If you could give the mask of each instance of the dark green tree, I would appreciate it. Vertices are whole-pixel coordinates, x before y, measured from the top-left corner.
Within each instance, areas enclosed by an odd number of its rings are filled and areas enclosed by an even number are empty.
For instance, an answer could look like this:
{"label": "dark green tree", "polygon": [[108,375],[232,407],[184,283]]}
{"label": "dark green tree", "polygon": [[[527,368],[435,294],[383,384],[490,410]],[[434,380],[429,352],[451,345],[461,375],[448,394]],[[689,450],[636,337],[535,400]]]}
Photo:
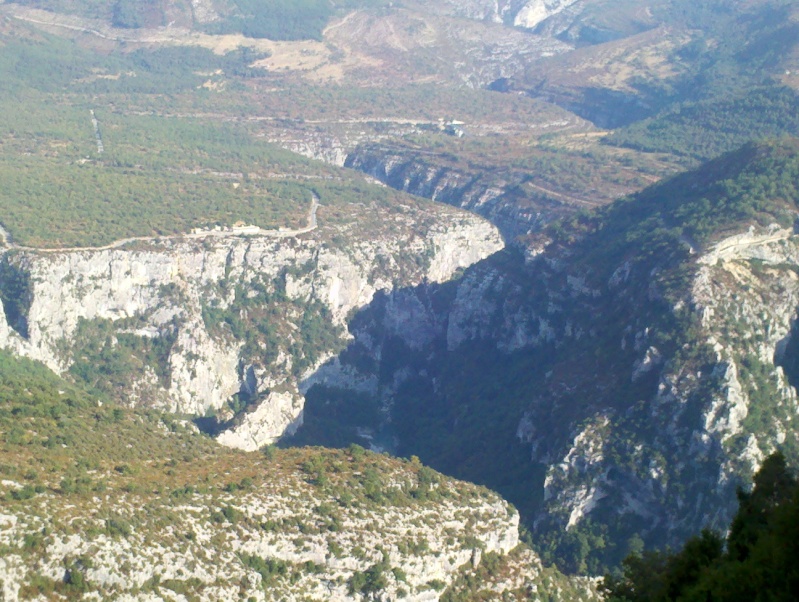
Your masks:
{"label": "dark green tree", "polygon": [[733,520],[726,542],[719,535],[708,530],[689,540],[677,553],[653,552],[630,556],[624,560],[621,575],[607,575],[601,587],[610,601],[645,602],[778,602],[795,600],[799,588],[799,487],[781,452],[768,457],[754,478],[754,486],[751,492],[738,491],[739,509]]}
{"label": "dark green tree", "polygon": [[768,530],[776,508],[789,500],[796,489],[796,480],[788,469],[784,455],[779,451],[767,458],[754,478],[754,489],[750,492],[739,489],[737,493],[739,504],[739,509],[731,525],[728,541],[728,554],[731,559],[742,561],[746,560],[757,541]]}

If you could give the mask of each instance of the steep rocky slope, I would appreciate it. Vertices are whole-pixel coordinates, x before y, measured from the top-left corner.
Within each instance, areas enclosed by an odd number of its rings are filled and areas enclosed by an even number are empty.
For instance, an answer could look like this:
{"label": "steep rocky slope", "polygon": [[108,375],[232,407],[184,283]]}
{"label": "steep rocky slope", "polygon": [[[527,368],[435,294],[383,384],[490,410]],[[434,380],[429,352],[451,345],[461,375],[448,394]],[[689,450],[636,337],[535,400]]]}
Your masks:
{"label": "steep rocky slope", "polygon": [[[790,383],[796,371],[794,325],[797,309],[795,220],[799,148],[794,141],[768,146],[752,146],[595,213],[585,213],[533,240],[526,259],[506,251],[469,269],[458,282],[398,291],[378,299],[350,324],[355,340],[330,371],[344,368],[372,386],[363,390],[391,416],[388,421],[360,416],[359,429],[341,431],[403,453],[415,453],[441,470],[496,487],[520,508],[539,543],[571,570],[597,571],[640,546],[673,543],[707,525],[723,528],[730,518],[735,487],[749,477],[765,454],[780,446],[793,457],[797,453],[796,394]],[[324,433],[333,431],[340,408],[331,389],[308,392],[315,400],[298,440],[325,440]]]}
{"label": "steep rocky slope", "polygon": [[[41,361],[59,373],[65,373],[125,405],[156,407],[199,416],[219,414],[215,428],[236,427],[220,440],[237,448],[256,449],[295,429],[302,420],[304,380],[325,359],[345,345],[347,316],[370,302],[376,291],[428,281],[439,282],[504,246],[495,228],[478,218],[440,206],[418,204],[409,199],[407,205],[366,208],[361,220],[340,227],[324,226],[325,208],[318,210],[322,229],[296,236],[230,235],[136,241],[120,248],[48,252],[11,249],[4,254],[0,271],[3,311],[0,321],[0,346]],[[366,225],[369,210],[380,214],[380,226]]]}
{"label": "steep rocky slope", "polygon": [[[34,362],[17,359],[0,350],[0,500],[0,596],[8,601],[43,599],[204,600],[351,600],[375,598],[435,600],[454,582],[462,593],[481,574],[490,576],[494,596],[514,592],[525,599],[531,591],[565,600],[590,599],[591,584],[570,581],[551,569],[544,569],[535,555],[519,543],[518,513],[497,495],[482,488],[443,477],[415,460],[397,461],[354,446],[345,451],[314,449],[245,453],[221,447],[186,422],[159,412],[132,411],[99,402]],[[497,569],[513,573],[506,579]]]}
{"label": "steep rocky slope", "polygon": [[[226,470],[225,480],[235,487],[191,485],[154,495],[150,492],[103,492],[87,507],[83,496],[43,493],[24,505],[14,504],[2,513],[4,554],[0,561],[4,597],[8,600],[29,599],[50,589],[62,593],[97,592],[103,597],[115,595],[128,599],[164,599],[170,592],[220,600],[310,599],[325,600],[355,599],[370,586],[383,595],[417,600],[436,599],[439,591],[478,562],[482,553],[505,554],[518,545],[518,514],[494,494],[452,481],[434,482],[439,497],[434,501],[415,503],[410,494],[418,481],[414,468],[380,458],[353,460],[348,454],[319,451],[281,455],[269,463],[259,458],[240,458],[244,466]],[[309,483],[302,466],[315,462],[344,474],[332,476],[325,488]],[[357,470],[377,476],[386,496],[358,483]],[[373,567],[379,567],[382,580],[376,587],[367,580]],[[6,491],[21,491],[22,485],[12,481],[3,486]]]}
{"label": "steep rocky slope", "polygon": [[[644,186],[653,176],[645,177],[639,172],[621,167],[618,155],[597,153],[574,160],[543,149],[530,150],[522,143],[504,156],[474,156],[469,143],[458,146],[453,144],[453,150],[463,152],[462,156],[449,152],[431,153],[410,145],[367,143],[357,147],[346,156],[345,166],[362,171],[390,187],[475,212],[489,220],[499,228],[508,242],[514,242],[549,223],[586,208],[600,206]],[[558,123],[564,130],[573,128],[579,131],[583,124],[575,120]]]}
{"label": "steep rocky slope", "polygon": [[643,2],[596,0],[448,0],[433,9],[472,19],[508,25],[550,35],[581,44],[595,44],[637,33],[653,25],[652,9],[662,8],[666,3],[659,0]]}
{"label": "steep rocky slope", "polygon": [[434,158],[417,156],[411,149],[405,152],[401,149],[384,150],[377,145],[370,145],[357,149],[348,155],[345,166],[360,170],[393,188],[470,210],[482,215],[498,226],[509,241],[560,215],[570,213],[569,208],[545,197],[537,198],[522,191],[522,186],[528,179],[527,174],[518,172],[481,172],[476,169],[460,170]]}

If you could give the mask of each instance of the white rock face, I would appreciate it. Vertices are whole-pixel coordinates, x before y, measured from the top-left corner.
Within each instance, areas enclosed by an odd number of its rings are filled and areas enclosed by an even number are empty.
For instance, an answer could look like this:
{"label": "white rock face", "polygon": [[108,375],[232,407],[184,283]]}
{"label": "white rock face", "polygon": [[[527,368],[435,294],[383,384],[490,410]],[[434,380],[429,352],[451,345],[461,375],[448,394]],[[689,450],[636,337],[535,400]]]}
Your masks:
{"label": "white rock face", "polygon": [[242,422],[231,429],[220,434],[217,440],[223,445],[247,451],[255,451],[264,445],[275,441],[284,434],[289,435],[293,434],[302,425],[302,399],[288,392],[280,393],[272,392],[258,406],[255,411],[245,415]]}
{"label": "white rock face", "polygon": [[366,144],[351,151],[347,158],[346,166],[356,169],[393,188],[472,211],[486,218],[499,227],[508,240],[527,233],[540,222],[541,214],[538,207],[520,209],[509,197],[508,192],[524,182],[524,175],[520,172],[508,172],[496,173],[492,170],[481,172],[460,171],[451,166],[438,164],[420,159],[409,153],[376,144]]}
{"label": "white rock face", "polygon": [[548,469],[544,485],[544,499],[554,506],[568,511],[569,516],[566,528],[568,529],[578,524],[596,506],[597,502],[606,496],[602,486],[604,453],[603,444],[610,422],[607,416],[599,416],[575,436],[571,448],[559,464],[553,465]]}
{"label": "white rock face", "polygon": [[309,139],[289,140],[275,140],[288,150],[306,157],[341,167],[343,167],[347,159],[348,153],[347,149],[342,144],[335,140],[331,139],[317,140],[309,137]]}
{"label": "white rock face", "polygon": [[[517,438],[530,445],[532,460],[547,466],[544,510],[539,514],[541,530],[576,528],[591,516],[604,517],[606,512],[635,514],[676,542],[706,525],[726,528],[734,511],[735,487],[744,484],[768,454],[789,441],[796,441],[799,428],[797,393],[779,362],[786,353],[795,354],[799,303],[799,238],[789,229],[773,226],[731,236],[704,252],[680,302],[671,307],[682,325],[691,324],[690,343],[679,353],[660,343],[661,327],[652,314],[637,311],[657,294],[655,273],[627,261],[609,267],[606,287],[581,273],[569,273],[569,257],[540,255],[525,279],[508,270],[493,269],[493,261],[469,271],[458,281],[445,310],[434,314],[441,328],[434,345],[468,353],[470,344],[491,345],[499,350],[530,349],[533,360],[547,366],[548,344],[566,353],[530,387],[533,401],[518,417]],[[594,369],[582,371],[597,356],[617,353],[624,357],[621,386]],[[625,307],[609,338],[596,337],[592,322],[603,320],[608,307]],[[394,328],[414,339],[414,314],[405,311],[407,328]],[[619,402],[618,391],[632,391],[629,401]],[[421,339],[422,353],[433,347]],[[577,419],[571,408],[581,408]]]}
{"label": "white rock face", "polygon": [[[789,228],[781,228],[778,224],[773,224],[764,232],[755,230],[754,225],[745,233],[734,235],[724,239],[716,244],[700,258],[699,262],[705,265],[715,265],[720,261],[747,259],[758,259],[772,263],[786,255],[786,247],[771,244],[789,240],[793,235],[793,230]],[[796,252],[787,251],[790,258],[796,261]]]}
{"label": "white rock face", "polygon": [[711,405],[704,414],[704,431],[709,434],[719,434],[723,442],[741,431],[742,422],[748,414],[748,400],[745,395],[738,377],[738,370],[736,364],[732,363],[723,363],[718,366],[718,371],[723,386],[722,395],[716,397]]}
{"label": "white rock face", "polygon": [[[350,241],[345,249],[332,247],[316,234],[299,238],[237,237],[162,240],[129,248],[51,253],[15,252],[14,264],[31,276],[32,300],[27,312],[27,337],[13,330],[0,306],[0,347],[42,362],[61,374],[75,361],[70,349],[82,323],[105,319],[121,332],[132,332],[143,339],[169,334],[175,337],[164,368],[169,377],[161,383],[152,367],[132,376],[126,399],[197,416],[220,408],[235,394],[245,389],[251,396],[280,386],[283,392],[268,394],[255,411],[246,415],[242,424],[220,440],[249,450],[271,442],[300,423],[304,400],[294,366],[301,358],[291,355],[301,335],[302,307],[320,302],[343,334],[349,313],[368,304],[378,290],[447,280],[457,271],[501,249],[504,245],[496,229],[482,219],[451,211],[448,223],[400,228],[393,237]],[[224,310],[235,306],[236,294],[256,295],[255,283],[274,294],[281,282],[290,306],[282,317],[270,319],[270,326],[285,334],[273,341],[276,348],[247,349],[224,323],[214,331],[208,327],[204,313],[210,306]],[[246,309],[237,310],[245,329],[255,328]],[[277,358],[265,363],[264,356]]]}
{"label": "white rock face", "polygon": [[[737,440],[742,452],[729,454],[721,467],[719,481],[722,486],[739,465],[755,471],[765,456],[784,442],[786,432],[796,432],[792,424],[798,408],[796,390],[788,384],[783,369],[775,364],[781,360],[796,323],[799,300],[799,278],[795,272],[799,262],[799,241],[792,231],[775,224],[765,229],[754,229],[722,240],[699,259],[700,268],[693,285],[693,297],[718,359],[716,373],[722,387],[702,416],[704,429],[697,437],[707,447],[715,440],[727,445]],[[756,411],[761,417],[754,433],[746,421],[753,408],[757,404]],[[772,400],[772,407],[762,407],[763,398]],[[760,399],[752,399],[759,392]]]}
{"label": "white rock face", "polygon": [[469,18],[478,20],[512,24],[518,27],[533,28],[541,22],[550,17],[557,14],[578,1],[579,0],[446,0],[446,2],[456,14]]}
{"label": "white rock face", "polygon": [[554,15],[559,13],[566,8],[573,4],[578,0],[533,0],[526,3],[516,15],[514,19],[514,25],[520,27],[532,29],[541,22]]}
{"label": "white rock face", "polygon": [[[669,496],[666,508],[676,523],[680,507],[696,504],[694,519],[699,524],[727,525],[729,520],[729,501],[740,476],[757,470],[765,456],[784,442],[787,433],[796,432],[794,420],[798,409],[795,389],[788,385],[783,369],[775,365],[789,342],[799,306],[799,278],[795,272],[799,262],[799,240],[791,230],[774,225],[724,238],[698,258],[699,265],[688,302],[701,318],[702,330],[697,346],[705,341],[717,357],[711,374],[703,374],[687,367],[677,368],[664,364],[658,351],[636,335],[635,347],[647,350],[633,368],[633,381],[654,370],[661,370],[659,389],[651,404],[651,422],[660,426],[656,441],[647,443],[664,451],[684,437],[689,441],[670,461],[680,469],[682,463],[710,467],[702,477],[704,493],[693,499],[670,491],[666,474],[657,464],[657,457],[650,459],[651,478],[636,482],[629,496],[625,496],[626,510],[645,516],[643,511]],[[581,457],[582,471],[571,462],[571,479],[546,477],[550,489],[572,525],[586,516],[603,488],[603,465],[595,465],[596,451],[576,440],[566,457]],[[685,416],[699,387],[710,381],[714,390],[693,422],[685,422]],[[591,479],[575,478],[580,474],[590,475]],[[559,474],[554,468],[549,471],[555,477]],[[760,417],[751,422],[752,412]],[[646,454],[643,447],[634,454]]]}
{"label": "white rock face", "polygon": [[[795,332],[799,299],[799,238],[790,230],[774,225],[767,228],[754,228],[720,241],[698,258],[699,266],[686,304],[701,318],[702,329],[694,345],[706,343],[716,356],[710,373],[704,374],[688,363],[668,365],[657,349],[646,344],[647,330],[629,337],[643,356],[632,365],[634,382],[656,370],[661,373],[657,393],[650,403],[650,423],[658,425],[658,432],[643,444],[636,444],[629,452],[635,463],[649,465],[649,477],[638,471],[624,494],[624,510],[644,516],[662,502],[667,521],[691,520],[700,525],[727,526],[730,514],[729,501],[741,476],[756,471],[765,457],[796,432],[797,395],[778,363]],[[598,431],[600,424],[590,424],[577,435],[560,463],[550,466],[545,485],[549,511],[559,513],[565,526],[572,527],[588,516],[597,502],[605,495],[608,465],[603,459]],[[697,466],[703,465],[701,476],[693,476],[692,485],[703,492],[690,497],[670,489],[668,472],[677,469],[677,479],[689,464],[698,474]],[[519,437],[528,441],[536,431],[528,417],[519,424]],[[702,406],[696,407],[697,390],[712,382],[712,391]],[[670,466],[662,466],[662,456],[646,456],[649,448],[671,455]],[[621,268],[614,288],[626,279]],[[690,411],[697,412],[691,421],[685,419]]]}

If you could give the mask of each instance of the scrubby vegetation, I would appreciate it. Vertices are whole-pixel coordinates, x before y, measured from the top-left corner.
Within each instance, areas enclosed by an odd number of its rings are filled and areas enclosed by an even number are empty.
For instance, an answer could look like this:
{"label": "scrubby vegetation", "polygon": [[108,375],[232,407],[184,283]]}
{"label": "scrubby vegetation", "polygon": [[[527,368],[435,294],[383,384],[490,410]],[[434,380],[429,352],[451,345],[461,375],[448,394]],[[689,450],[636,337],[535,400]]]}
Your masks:
{"label": "scrubby vegetation", "polygon": [[[417,458],[401,461],[354,446],[339,451],[311,448],[244,453],[222,448],[183,419],[160,412],[127,410],[61,379],[41,365],[0,350],[0,494],[5,516],[16,517],[0,540],[0,567],[8,560],[28,576],[4,584],[21,583],[21,597],[76,595],[93,591],[106,598],[128,591],[157,593],[165,588],[200,599],[212,596],[212,588],[259,589],[270,593],[309,592],[327,585],[367,597],[400,588],[407,593],[446,586],[445,581],[417,584],[408,569],[426,555],[467,555],[482,545],[483,532],[495,535],[513,511],[485,489],[451,480],[420,464]],[[165,549],[184,567],[179,570],[158,560]],[[75,547],[53,559],[49,554],[68,538]],[[341,568],[335,559],[347,555],[359,569]],[[94,579],[95,568],[122,581]],[[377,536],[380,543],[375,551],[368,542]],[[325,555],[324,563],[317,561],[319,550]]]}
{"label": "scrubby vegetation", "polygon": [[[263,141],[280,128],[312,137],[347,132],[341,122],[388,139],[400,132],[403,143],[389,151],[413,155],[423,167],[443,167],[470,177],[480,170],[491,172],[519,211],[535,213],[542,199],[553,215],[573,212],[568,203],[598,204],[674,168],[727,151],[753,137],[799,132],[797,96],[770,80],[783,52],[795,42],[795,29],[782,2],[742,17],[713,3],[676,2],[668,4],[670,23],[708,31],[670,57],[685,71],[666,82],[632,82],[652,118],[609,135],[598,149],[594,130],[575,121],[562,135],[541,136],[525,129],[559,122],[565,114],[529,99],[429,84],[401,88],[310,85],[255,64],[266,56],[244,47],[221,56],[200,48],[128,49],[109,45],[97,53],[32,30],[0,39],[0,219],[16,244],[45,247],[98,246],[128,237],[181,234],[193,228],[244,222],[268,228],[304,226],[311,194],[319,195],[330,234],[322,244],[349,247],[356,227],[376,238],[392,229],[391,216],[404,212],[397,195],[275,148]],[[376,398],[319,387],[309,392],[305,427],[293,442],[320,442],[344,448],[352,441],[373,442],[497,489],[518,505],[528,522],[540,506],[546,466],[530,463],[530,446],[516,437],[520,417],[543,396],[555,397],[564,410],[536,415],[536,427],[549,433],[553,451],[567,445],[561,422],[583,429],[601,402],[625,418],[617,429],[598,429],[615,464],[635,475],[638,446],[653,429],[644,407],[658,384],[652,375],[630,384],[629,367],[638,358],[630,346],[617,351],[630,315],[653,330],[651,340],[676,370],[687,365],[712,375],[713,355],[707,345],[693,345],[699,322],[681,303],[693,269],[690,256],[722,235],[752,224],[792,225],[799,183],[795,142],[747,146],[707,166],[600,211],[581,213],[546,229],[550,248],[568,250],[570,269],[600,294],[580,307],[585,316],[603,315],[602,323],[586,322],[569,350],[546,342],[537,350],[499,354],[491,341],[467,343],[431,370],[417,351],[396,340],[383,341],[385,364],[376,367],[381,379],[405,363],[414,371],[397,389],[393,407],[379,408]],[[41,368],[0,357],[0,376],[15,398],[2,411],[6,474],[23,486],[9,488],[4,499],[18,506],[43,495],[67,496],[81,503],[109,491],[133,495],[154,491],[178,505],[196,494],[242,495],[267,480],[233,452],[218,452],[188,423],[154,412],[132,412],[106,402],[126,403],[125,371],[149,372],[160,387],[169,385],[167,358],[175,333],[169,324],[155,336],[136,334],[136,324],[99,322],[80,322],[69,375],[84,389],[55,382],[42,394],[16,376],[27,370],[36,383]],[[406,479],[386,480],[387,461],[354,446],[343,452],[267,451],[258,462],[279,464],[278,477],[301,473],[308,488],[324,497],[317,522],[275,522],[259,529],[296,529],[297,538],[343,528],[340,508],[408,506],[447,497],[439,475],[410,461]],[[204,306],[203,319],[212,337],[242,340],[247,353],[262,349],[261,362],[274,361],[279,341],[290,341],[295,377],[342,343],[322,304],[288,301],[278,281],[243,288],[220,282],[226,301]],[[384,0],[317,1],[235,0],[214,3],[221,17],[201,27],[208,33],[234,33],[285,40],[320,39],[324,27],[344,9],[385,6]],[[599,511],[573,528],[537,536],[547,558],[574,572],[600,572],[634,550],[662,543],[644,533],[640,517],[618,519]],[[100,18],[126,30],[165,25],[164,3],[149,1],[18,0],[20,4]],[[537,272],[534,284],[520,257],[511,251],[490,260],[545,315],[544,285],[570,291],[563,275]],[[29,285],[25,271],[0,264],[0,298],[12,328],[25,337]],[[371,557],[347,582],[352,594],[371,596],[402,576],[380,557]],[[283,584],[316,569],[249,553],[238,559],[265,583]],[[757,358],[747,358],[742,377],[754,403],[745,426],[758,429],[769,411],[765,398],[766,366]],[[64,583],[41,579],[28,593],[72,595],[89,589],[84,559],[66,565]],[[210,523],[234,527],[251,521],[228,497],[208,512]],[[97,528],[113,539],[135,537],[137,521],[108,515]],[[710,375],[689,401],[685,422],[695,421],[717,382]],[[463,138],[446,135],[434,123],[452,118],[476,122]],[[628,297],[610,295],[608,281],[628,263]],[[443,308],[453,301],[456,286],[430,287],[431,302]],[[147,586],[197,594],[198,585],[166,581]],[[200,460],[213,462],[229,479],[218,488]],[[489,555],[482,570],[486,580],[506,570],[503,564]],[[274,328],[279,312],[290,314],[298,332]],[[527,123],[509,136],[500,123],[517,119],[520,112]],[[403,549],[424,553],[426,541],[408,540]],[[173,443],[159,443],[148,428],[169,432]],[[479,591],[478,579],[464,579],[463,592]],[[676,154],[678,159],[646,156],[637,151]],[[712,549],[719,541],[706,537],[699,547]],[[231,402],[240,411],[247,402],[241,395]],[[431,122],[417,127],[404,122],[414,118]],[[582,394],[555,396],[573,386]],[[444,583],[432,579],[429,590],[440,590]],[[25,545],[42,546],[34,534]],[[331,539],[330,554],[343,554]]]}
{"label": "scrubby vegetation", "polygon": [[[189,462],[214,452],[217,447],[210,439],[195,436],[185,423],[173,417],[155,412],[133,412],[114,404],[104,404],[86,390],[55,375],[41,364],[16,357],[5,351],[0,351],[0,430],[3,434],[3,445],[0,449],[0,470],[10,479],[29,483],[37,492],[90,494],[111,487],[136,489],[153,486],[160,478],[166,486],[166,474],[148,462],[154,457],[164,458],[165,462],[174,456]],[[191,442],[193,450],[177,455],[182,444]],[[174,438],[160,436],[161,428],[176,434]],[[19,491],[7,492],[9,498],[21,497]],[[187,475],[190,483],[194,477]]]}
{"label": "scrubby vegetation", "polygon": [[302,160],[254,140],[244,131],[233,126],[215,126],[192,119],[176,119],[122,114],[99,109],[94,113],[100,124],[104,152],[98,155],[88,106],[72,105],[49,106],[41,96],[23,107],[16,99],[6,97],[0,127],[5,132],[0,173],[6,183],[0,196],[3,208],[2,222],[17,244],[36,246],[100,246],[126,237],[186,233],[194,227],[248,223],[268,228],[305,226],[312,192],[304,183],[271,174],[302,169]]}
{"label": "scrubby vegetation", "polygon": [[[196,227],[230,226],[240,222],[269,229],[306,227],[312,192],[316,192],[325,206],[331,209],[327,222],[351,221],[352,213],[335,207],[355,203],[389,205],[398,196],[341,174],[266,143],[249,127],[237,124],[233,114],[223,120],[207,119],[202,111],[205,100],[196,89],[218,69],[229,77],[248,78],[254,55],[244,49],[219,57],[207,50],[189,48],[137,51],[127,55],[97,56],[57,38],[43,36],[37,39],[21,38],[5,42],[0,60],[0,151],[0,176],[5,183],[0,192],[1,222],[16,244],[40,247],[102,246],[127,237],[183,234]],[[157,99],[166,93],[188,94],[177,104]],[[159,106],[159,113],[152,111],[152,102]],[[87,104],[88,94],[97,100]]]}
{"label": "scrubby vegetation", "polygon": [[[291,155],[252,139],[244,130],[228,125],[215,126],[192,119],[173,119],[127,113],[116,109],[99,107],[55,93],[63,86],[83,88],[97,69],[131,69],[167,82],[175,69],[173,51],[125,58],[101,60],[53,38],[38,41],[20,40],[5,45],[0,70],[11,75],[0,92],[2,145],[2,222],[16,243],[38,246],[102,245],[127,236],[182,233],[194,227],[243,221],[270,228],[286,225],[303,226],[311,192],[293,180],[263,178],[273,171],[291,171],[303,164]],[[91,124],[96,115],[103,152],[101,153]],[[211,53],[205,53],[205,64],[214,64]],[[193,50],[180,53],[181,59],[192,56]]]}
{"label": "scrubby vegetation", "polygon": [[117,27],[130,28],[153,27],[165,25],[164,20],[165,16],[158,0],[116,0],[113,5],[112,12],[112,24]]}
{"label": "scrubby vegetation", "polygon": [[[136,319],[114,323],[110,320],[101,320],[88,321],[82,318],[72,338],[73,357],[69,370],[70,376],[83,385],[88,391],[121,404],[129,403],[130,374],[150,374],[155,384],[166,389],[170,386],[169,354],[176,337],[176,324],[167,325],[161,332],[144,335],[135,332]],[[139,403],[147,405],[159,400],[146,395],[139,397]]]}
{"label": "scrubby vegetation", "polygon": [[[637,359],[635,351],[616,347],[630,324],[648,324],[651,344],[669,359],[669,374],[681,374],[688,370],[703,375],[687,402],[692,409],[684,414],[687,428],[697,428],[701,413],[720,386],[719,375],[713,371],[717,358],[709,344],[702,344],[700,315],[684,306],[697,267],[691,256],[724,236],[745,230],[750,225],[764,227],[776,222],[785,227],[792,226],[799,197],[799,142],[791,140],[778,143],[752,144],[593,213],[585,213],[550,227],[547,234],[555,241],[553,248],[568,252],[569,272],[585,275],[587,286],[601,292],[596,301],[588,302],[591,314],[604,316],[601,324],[593,322],[584,326],[591,334],[588,341],[569,346],[552,365],[547,362],[551,349],[535,357],[530,369],[553,369],[568,374],[568,386],[583,390],[616,411],[625,413],[625,418],[616,422],[615,433],[603,433],[603,453],[613,458],[614,465],[636,474],[634,443],[638,438],[656,437],[646,400],[656,397],[658,384],[651,376],[631,381],[627,372]],[[645,529],[647,522],[638,515],[614,516],[613,506],[625,503],[620,499],[609,502],[605,513],[600,510],[568,531],[552,529],[538,540],[545,551],[543,556],[568,571],[598,572],[619,562],[629,552],[642,544],[635,531]],[[572,409],[558,413],[558,422],[570,415],[570,424],[590,421],[592,404],[575,403]],[[559,427],[545,411],[533,423],[540,432],[557,432]],[[769,412],[765,405],[751,408],[751,420],[756,420],[759,412]],[[660,464],[659,453],[653,453],[650,462]],[[623,271],[623,285],[612,281]],[[436,466],[436,462],[423,454],[422,458]],[[649,539],[647,545],[664,545]],[[509,492],[509,500],[521,503]],[[709,475],[716,468],[708,464]]]}
{"label": "scrubby vegetation", "polygon": [[[772,0],[739,6],[734,10],[725,2],[678,1],[651,3],[652,15],[672,33],[677,33],[675,49],[662,55],[662,60],[672,66],[672,70],[654,74],[644,72],[630,79],[628,88],[584,86],[584,82],[572,82],[578,101],[571,100],[575,111],[614,130],[602,143],[650,152],[670,153],[693,162],[710,159],[752,140],[797,133],[795,91],[781,85],[784,75],[792,73],[791,57],[797,49],[798,31],[794,4],[784,0]],[[591,16],[613,29],[615,22],[624,22],[625,7]]]}
{"label": "scrubby vegetation", "polygon": [[[566,579],[555,567],[544,567],[525,545],[521,545],[508,554],[500,555],[493,553],[483,554],[476,570],[465,567],[462,575],[449,587],[441,593],[440,602],[471,602],[506,599],[529,602],[558,599],[573,601],[592,600],[596,598],[595,588],[588,580]],[[550,593],[554,591],[559,593],[554,596]]]}
{"label": "scrubby vegetation", "polygon": [[729,233],[754,224],[765,226],[775,222],[788,226],[793,225],[793,216],[799,197],[799,138],[761,144],[751,143],[706,164],[699,169],[690,171],[653,186],[636,196],[622,200],[599,211],[592,217],[586,215],[570,220],[571,229],[565,229],[563,223],[549,230],[561,243],[586,227],[592,234],[592,240],[603,247],[616,249],[608,258],[607,266],[618,266],[619,253],[635,250],[640,254],[654,257],[663,252],[663,245],[687,248],[691,245],[704,245]]}
{"label": "scrubby vegetation", "polygon": [[[292,368],[294,375],[299,378],[309,367],[316,365],[323,355],[339,350],[343,343],[343,330],[334,323],[329,308],[316,299],[292,299],[286,295],[286,279],[291,276],[302,276],[314,270],[316,266],[311,263],[292,270],[285,269],[273,282],[265,283],[257,278],[245,284],[241,283],[234,285],[225,279],[215,286],[218,294],[213,301],[203,307],[202,316],[205,327],[212,336],[243,342],[242,355],[259,359],[260,364],[267,365],[275,360],[279,349],[285,348],[293,359]],[[227,297],[232,287],[234,299],[223,307],[218,299]],[[287,325],[286,317],[297,323],[296,332]]]}
{"label": "scrubby vegetation", "polygon": [[321,0],[270,0],[266,2],[260,2],[256,0],[232,0],[236,10],[220,24],[212,26],[209,30],[214,33],[225,33],[240,32],[249,37],[283,40],[320,38],[322,30],[334,12],[334,6],[329,2]]}

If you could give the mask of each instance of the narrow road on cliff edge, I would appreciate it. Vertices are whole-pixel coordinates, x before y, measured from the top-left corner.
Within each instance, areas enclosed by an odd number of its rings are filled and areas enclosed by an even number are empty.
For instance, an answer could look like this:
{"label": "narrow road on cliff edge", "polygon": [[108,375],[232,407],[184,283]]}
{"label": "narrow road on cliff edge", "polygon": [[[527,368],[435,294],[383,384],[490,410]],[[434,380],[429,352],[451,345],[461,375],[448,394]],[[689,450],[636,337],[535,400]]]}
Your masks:
{"label": "narrow road on cliff edge", "polygon": [[25,246],[14,243],[6,229],[0,223],[0,249],[30,251],[42,253],[76,252],[85,251],[101,251],[115,249],[134,242],[156,242],[173,240],[177,241],[190,239],[258,237],[269,238],[288,238],[308,233],[318,228],[317,211],[320,205],[318,196],[312,192],[311,206],[308,213],[307,226],[297,229],[264,230],[260,228],[256,230],[231,228],[223,230],[205,230],[182,234],[159,236],[149,236],[131,237],[118,240],[106,245],[93,247],[76,247],[44,248]]}

